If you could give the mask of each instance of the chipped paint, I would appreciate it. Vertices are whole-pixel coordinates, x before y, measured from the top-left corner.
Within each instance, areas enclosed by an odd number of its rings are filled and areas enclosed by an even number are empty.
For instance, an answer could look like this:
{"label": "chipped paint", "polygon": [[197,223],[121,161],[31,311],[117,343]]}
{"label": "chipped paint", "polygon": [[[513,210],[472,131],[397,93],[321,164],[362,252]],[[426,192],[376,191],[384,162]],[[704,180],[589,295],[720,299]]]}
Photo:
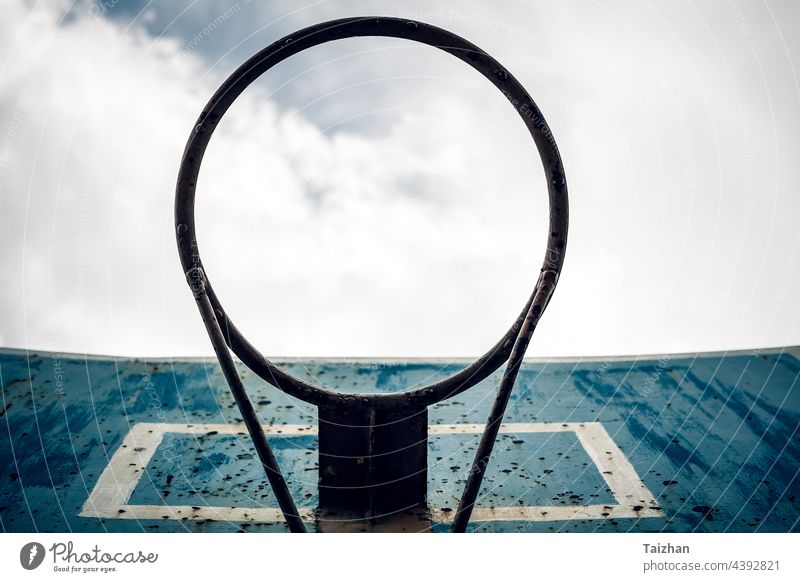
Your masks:
{"label": "chipped paint", "polygon": [[[800,362],[788,352],[670,357],[655,381],[661,357],[595,361],[565,360],[524,363],[474,516],[473,531],[798,531],[797,467],[800,463],[798,378]],[[60,355],[61,388],[55,386],[52,354],[0,351],[0,412],[0,524],[5,531],[286,531],[271,513],[231,516],[232,509],[277,507],[245,434],[226,428],[242,423],[216,362],[204,359],[147,361],[136,359]],[[436,531],[445,531],[461,490],[498,378],[497,373],[468,392],[430,408],[428,497]],[[240,365],[240,371],[303,515],[311,523],[316,505],[316,408],[277,392]],[[138,455],[147,453],[124,441],[140,423],[214,425],[213,429],[164,440],[146,465],[130,467],[138,479],[129,504],[161,506],[162,512],[99,517],[79,516],[106,468],[124,444]],[[295,375],[336,383],[344,392],[391,391],[418,386],[463,368],[464,362],[407,360],[375,366],[372,362],[293,360],[280,362]],[[635,502],[619,511],[609,477],[589,452],[569,426],[599,422],[655,500],[661,517],[634,515],[651,507]],[[520,507],[545,507],[553,521],[536,521]],[[553,432],[515,432],[508,427],[546,424]],[[577,513],[592,505],[603,507],[599,518]],[[196,515],[169,516],[180,506],[188,507]],[[650,378],[653,387],[645,398],[640,393]]]}

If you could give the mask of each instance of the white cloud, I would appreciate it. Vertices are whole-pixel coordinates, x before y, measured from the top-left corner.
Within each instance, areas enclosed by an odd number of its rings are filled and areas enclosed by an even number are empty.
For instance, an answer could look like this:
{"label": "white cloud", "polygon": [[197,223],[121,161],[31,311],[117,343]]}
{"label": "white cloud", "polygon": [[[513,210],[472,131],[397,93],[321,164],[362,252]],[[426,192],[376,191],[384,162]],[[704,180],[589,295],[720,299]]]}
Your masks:
{"label": "white cloud", "polygon": [[[255,345],[272,355],[466,355],[479,353],[497,340],[523,304],[538,272],[546,230],[546,202],[538,159],[524,128],[498,93],[452,57],[401,41],[359,41],[315,52],[256,83],[236,102],[211,142],[198,187],[198,231],[206,267],[230,314]],[[509,66],[538,100],[551,123],[565,159],[572,196],[572,233],[564,277],[530,352],[536,354],[620,353],[726,348],[799,342],[792,300],[800,285],[796,225],[798,172],[785,164],[798,147],[797,136],[774,136],[782,120],[791,119],[791,88],[770,78],[758,86],[752,56],[740,48],[739,30],[720,16],[711,22],[723,49],[738,50],[727,75],[701,35],[683,38],[685,53],[665,53],[671,35],[655,15],[635,17],[620,11],[599,28],[580,18],[560,31],[539,27],[522,5],[484,19],[450,18],[438,23],[477,41]],[[149,36],[141,28],[76,11],[62,24],[52,9],[9,2],[0,25],[0,131],[11,137],[0,160],[3,194],[0,210],[0,270],[6,283],[0,290],[0,338],[4,344],[98,353],[155,354],[208,354],[209,344],[178,266],[172,223],[174,181],[186,137],[203,105],[230,68],[207,52],[182,50],[187,38]],[[258,19],[252,4],[246,20],[234,15],[212,37],[237,43],[236,27]],[[342,15],[327,5],[288,20],[314,21]],[[521,25],[501,36],[488,24],[491,17]],[[625,39],[638,17],[650,33]],[[775,67],[774,46],[763,40],[762,58]],[[313,70],[307,68],[334,57],[342,60]],[[766,114],[765,96],[771,100],[775,122]]]}

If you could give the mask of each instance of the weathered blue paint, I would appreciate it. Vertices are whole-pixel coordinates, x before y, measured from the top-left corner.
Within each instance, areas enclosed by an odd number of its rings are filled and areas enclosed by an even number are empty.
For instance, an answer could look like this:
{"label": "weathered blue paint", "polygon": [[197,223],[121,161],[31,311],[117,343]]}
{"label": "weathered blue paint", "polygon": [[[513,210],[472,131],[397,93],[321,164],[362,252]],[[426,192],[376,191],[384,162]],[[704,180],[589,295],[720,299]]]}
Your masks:
{"label": "weathered blue paint", "polygon": [[[470,529],[485,531],[748,531],[769,532],[800,531],[800,442],[797,431],[800,426],[799,365],[795,350],[632,359],[528,361],[523,367],[506,416],[506,422],[601,422],[666,512],[664,518],[473,523]],[[72,356],[7,350],[0,353],[0,527],[4,531],[284,531],[283,524],[201,521],[98,519],[77,516],[98,478],[132,425],[139,422],[206,423],[241,423],[215,360],[157,360]],[[159,446],[129,503],[252,507],[276,505],[247,437],[209,435],[178,435]],[[477,506],[613,504],[604,481],[573,433],[501,434]],[[292,373],[344,391],[392,391],[410,388],[453,373],[464,364],[414,361],[368,362],[307,360],[280,362]],[[429,445],[429,501],[432,506],[455,509],[478,439],[477,435],[431,435]],[[316,436],[274,437],[270,439],[299,506],[314,508],[317,502]],[[265,424],[316,424],[316,409],[272,389],[242,367],[240,371]],[[497,374],[466,393],[430,409],[431,424],[484,423],[498,378]],[[448,526],[435,523],[434,530],[444,531]]]}

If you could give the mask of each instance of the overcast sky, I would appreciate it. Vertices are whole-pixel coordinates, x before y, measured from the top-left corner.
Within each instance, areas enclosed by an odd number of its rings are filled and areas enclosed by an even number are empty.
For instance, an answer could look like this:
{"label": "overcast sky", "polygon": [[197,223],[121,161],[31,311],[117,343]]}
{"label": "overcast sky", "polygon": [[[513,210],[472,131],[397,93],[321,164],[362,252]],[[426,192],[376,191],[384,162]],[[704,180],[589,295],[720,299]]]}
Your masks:
{"label": "overcast sky", "polygon": [[[422,1],[215,2],[29,2],[5,0],[0,12],[0,346],[128,355],[198,355],[212,352],[178,262],[172,220],[175,179],[184,143],[202,107],[222,80],[253,52],[297,28],[348,15],[377,14],[416,18],[448,29],[481,46],[512,71],[539,104],[561,149],[570,190],[571,234],[562,279],[529,351],[530,356],[686,352],[800,344],[797,300],[800,293],[800,4],[740,0],[632,2],[469,1]],[[537,277],[546,238],[546,189],[536,150],[514,110],[490,84],[462,63],[435,49],[393,39],[351,39],[314,48],[268,72],[237,101],[213,137],[201,172],[197,206],[198,238],[207,269],[228,312],[254,345],[270,356],[470,356],[482,353],[500,337],[521,309]]]}

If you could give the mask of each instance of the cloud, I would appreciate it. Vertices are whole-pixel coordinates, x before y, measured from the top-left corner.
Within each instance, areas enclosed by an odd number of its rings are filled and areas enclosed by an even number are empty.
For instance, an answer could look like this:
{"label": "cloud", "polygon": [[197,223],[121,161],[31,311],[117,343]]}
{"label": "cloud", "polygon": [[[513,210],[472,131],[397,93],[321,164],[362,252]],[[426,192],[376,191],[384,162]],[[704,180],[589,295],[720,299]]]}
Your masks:
{"label": "cloud", "polygon": [[[200,248],[213,283],[230,314],[255,345],[269,355],[477,355],[496,341],[521,308],[536,278],[546,234],[546,192],[536,152],[514,112],[485,80],[444,53],[394,39],[360,39],[318,48],[269,72],[238,99],[213,138],[199,179],[197,214]],[[799,202],[787,193],[798,184],[798,173],[782,164],[797,148],[797,137],[785,136],[763,106],[769,96],[778,119],[787,119],[791,88],[771,78],[758,83],[752,55],[740,48],[740,29],[724,15],[706,14],[721,46],[738,50],[726,73],[700,33],[683,40],[679,55],[661,50],[672,43],[669,25],[690,17],[682,14],[599,15],[609,26],[596,28],[583,17],[562,15],[545,3],[553,18],[562,18],[564,42],[520,4],[502,12],[466,5],[427,18],[478,42],[510,67],[535,96],[552,126],[565,159],[572,196],[572,233],[564,277],[530,352],[537,354],[614,353],[725,348],[798,342],[796,319],[789,299],[800,285],[795,230],[789,217]],[[172,221],[174,183],[185,140],[205,102],[225,76],[250,52],[294,28],[345,13],[348,7],[326,3],[290,15],[286,8],[245,3],[221,20],[235,3],[218,3],[168,14],[164,7],[118,3],[106,16],[90,16],[88,4],[78,4],[64,15],[54,8],[9,2],[0,25],[0,130],[7,138],[0,156],[0,269],[6,283],[0,290],[2,344],[94,353],[169,355],[210,353],[210,346],[177,262]],[[765,32],[760,55],[771,64],[779,62]]]}
{"label": "cloud", "polygon": [[[430,108],[413,117],[397,110],[382,139],[372,141],[342,130],[328,135],[293,111],[280,112],[259,86],[238,101],[211,142],[198,191],[198,218],[201,247],[218,291],[243,327],[267,352],[318,353],[340,346],[367,351],[373,343],[389,351],[395,344],[435,354],[451,338],[453,325],[463,325],[465,298],[479,304],[498,295],[496,280],[520,261],[530,266],[506,293],[515,301],[504,308],[489,310],[495,330],[478,321],[473,350],[490,345],[523,304],[537,266],[500,226],[507,224],[526,230],[526,222],[496,210],[496,197],[485,192],[510,181],[481,156],[491,154],[492,142],[479,143],[487,124],[458,104]],[[3,210],[3,244],[15,251],[4,255],[2,269],[14,277],[2,293],[5,342],[91,352],[138,353],[207,353],[208,345],[176,260],[171,213],[175,175],[187,132],[219,78],[194,86],[203,64],[193,55],[179,52],[175,41],[129,33],[106,19],[78,18],[61,24],[53,12],[33,13],[7,53],[3,107],[13,106],[14,96],[25,95],[23,110]],[[451,134],[466,124],[476,127],[455,132],[459,139],[474,139],[475,149],[455,148]],[[423,126],[433,118],[444,135],[433,135]],[[19,49],[31,46],[41,47],[35,56]],[[366,111],[383,123],[390,115]],[[495,127],[494,143],[506,139]]]}

